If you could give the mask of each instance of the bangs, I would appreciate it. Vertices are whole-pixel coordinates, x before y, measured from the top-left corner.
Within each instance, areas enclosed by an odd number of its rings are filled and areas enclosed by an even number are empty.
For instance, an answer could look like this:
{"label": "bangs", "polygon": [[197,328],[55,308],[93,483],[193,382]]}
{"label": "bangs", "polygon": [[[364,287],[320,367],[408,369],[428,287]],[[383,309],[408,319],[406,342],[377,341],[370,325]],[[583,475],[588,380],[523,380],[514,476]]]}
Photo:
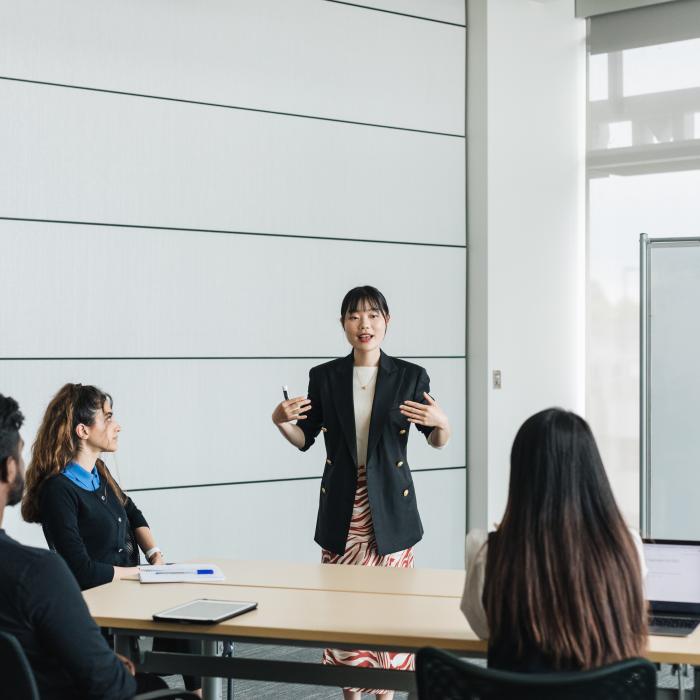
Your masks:
{"label": "bangs", "polygon": [[367,295],[363,296],[358,295],[354,297],[349,302],[345,313],[354,313],[358,311],[370,310],[377,311],[381,311],[380,305],[377,299]]}
{"label": "bangs", "polygon": [[380,312],[386,318],[389,314],[388,306],[384,295],[378,290],[371,286],[362,286],[351,289],[345,296],[341,305],[341,315],[343,319],[347,314],[365,310],[371,310]]}

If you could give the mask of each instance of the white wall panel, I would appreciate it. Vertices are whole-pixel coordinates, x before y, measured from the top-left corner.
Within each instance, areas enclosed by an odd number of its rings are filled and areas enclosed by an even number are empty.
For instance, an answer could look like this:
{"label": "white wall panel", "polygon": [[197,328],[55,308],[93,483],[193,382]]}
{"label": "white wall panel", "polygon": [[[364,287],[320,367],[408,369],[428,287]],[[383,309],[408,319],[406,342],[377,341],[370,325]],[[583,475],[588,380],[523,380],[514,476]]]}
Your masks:
{"label": "white wall panel", "polygon": [[[0,392],[18,399],[26,419],[22,436],[31,445],[46,406],[59,387],[68,381],[100,386],[114,397],[116,417],[122,427],[119,452],[105,460],[126,489],[313,476],[321,476],[326,456],[322,434],[308,454],[297,451],[278,434],[269,417],[274,407],[282,399],[281,385],[287,383],[296,394],[305,394],[309,368],[320,360],[106,361],[0,361]],[[428,446],[423,436],[412,428],[407,461],[413,469],[465,465],[464,359],[414,359],[428,369],[432,383],[431,392],[449,415],[456,435],[444,449],[437,450]]]}
{"label": "white wall panel", "polygon": [[[319,480],[280,482],[268,484],[211,487],[134,493],[133,498],[146,515],[160,545],[172,560],[198,557],[215,557],[251,559],[269,559],[316,562],[320,559],[320,550],[313,540],[318,500]],[[420,512],[425,531],[424,538],[416,547],[416,566],[464,569],[464,539],[466,470],[451,470],[413,474]],[[3,527],[10,536],[28,545],[46,547],[40,526],[23,523],[18,507],[6,509]]]}
{"label": "white wall panel", "polygon": [[313,541],[319,497],[320,479],[297,482],[280,482],[262,485],[258,484],[133,493],[133,498],[149,522],[161,547],[170,558],[184,560],[196,557],[221,557],[225,558],[289,560],[316,562],[320,560],[320,549]]}
{"label": "white wall panel", "polygon": [[[521,0],[469,0],[469,143],[469,204],[469,401],[470,527],[487,528],[501,520],[507,499],[510,449],[519,426],[530,415],[549,406],[561,406],[583,413],[585,354],[585,164],[585,22],[573,18],[573,1],[525,2]],[[502,371],[502,389],[493,390],[490,375],[495,368]],[[517,104],[520,115],[514,121],[508,113]]]}
{"label": "white wall panel", "polygon": [[416,547],[416,567],[465,569],[464,542],[466,522],[466,469],[417,473],[413,475],[419,510],[425,533],[422,541]]}
{"label": "white wall panel", "polygon": [[369,127],[326,122],[42,86],[0,81],[0,104],[13,107],[0,109],[0,213],[7,216],[341,237],[465,244],[464,139]]}
{"label": "white wall panel", "polygon": [[0,357],[261,356],[337,356],[346,353],[346,342],[338,320],[341,297],[353,286],[370,283],[380,288],[388,298],[393,317],[386,345],[387,352],[398,355],[464,355],[465,250],[446,248],[197,233],[0,221],[0,248],[5,259],[28,263],[4,265],[0,283],[1,298],[14,301],[0,305]]}
{"label": "white wall panel", "polygon": [[348,0],[359,5],[401,13],[429,19],[460,24],[465,24],[465,0]]}
{"label": "white wall panel", "polygon": [[22,543],[29,546],[39,547],[46,549],[47,545],[40,525],[26,523],[22,520],[19,503],[16,507],[9,507],[5,509],[2,523],[2,527],[9,536]]}
{"label": "white wall panel", "polygon": [[[218,557],[248,559],[272,559],[316,562],[320,560],[320,549],[313,541],[318,503],[320,480],[259,485],[226,486],[138,493],[133,494],[134,500],[144,513],[155,533],[160,546],[174,559]],[[421,567],[464,568],[465,470],[417,473],[414,478],[419,508],[425,531],[424,539],[416,547],[416,565]]]}
{"label": "white wall panel", "polygon": [[[0,3],[0,77],[93,86],[93,91],[0,79],[0,216],[120,224],[128,227],[0,221],[0,392],[16,396],[27,416],[24,435],[30,443],[47,401],[64,381],[95,382],[113,393],[123,429],[120,452],[109,463],[127,489],[313,476],[306,480],[134,492],[171,557],[211,556],[319,560],[313,534],[324,453],[322,441],[305,455],[285,444],[268,419],[284,382],[304,394],[310,366],[348,351],[338,320],[341,297],[352,285],[375,284],[388,296],[393,318],[384,347],[389,354],[419,356],[431,375],[433,392],[451,416],[455,437],[444,451],[431,450],[415,432],[408,451],[413,469],[463,466],[465,461],[465,139],[405,130],[464,133],[464,28],[444,24],[465,22],[462,0],[370,0],[381,11],[316,0],[121,0],[73,0],[59,5],[48,0],[10,0]],[[463,566],[465,469],[414,473],[426,537],[416,550],[418,566]],[[28,543],[43,544],[40,528],[20,523],[16,508],[4,518],[9,533]],[[182,99],[399,127],[395,129],[186,103]],[[204,232],[200,229],[282,234],[268,237]],[[112,94],[102,90],[142,93],[175,100]],[[420,15],[429,19],[402,17],[391,12]]]}
{"label": "white wall panel", "polygon": [[[0,3],[0,75],[108,89],[452,133],[464,134],[464,69],[465,29],[316,0],[207,0],[206,6],[196,0],[115,0],[109,1],[81,0],[59,3],[50,0],[25,0]],[[462,1],[425,2],[404,4],[403,12],[444,16],[465,18]],[[42,46],[42,50],[27,50],[29,46]]]}

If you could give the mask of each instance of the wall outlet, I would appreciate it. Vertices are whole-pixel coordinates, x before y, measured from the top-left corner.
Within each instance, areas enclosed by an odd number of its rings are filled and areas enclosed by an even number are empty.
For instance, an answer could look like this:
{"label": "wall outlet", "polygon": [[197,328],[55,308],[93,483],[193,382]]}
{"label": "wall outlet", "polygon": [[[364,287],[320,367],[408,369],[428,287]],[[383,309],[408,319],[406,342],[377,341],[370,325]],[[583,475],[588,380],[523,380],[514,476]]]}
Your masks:
{"label": "wall outlet", "polygon": [[502,389],[502,379],[501,370],[493,370],[493,389]]}

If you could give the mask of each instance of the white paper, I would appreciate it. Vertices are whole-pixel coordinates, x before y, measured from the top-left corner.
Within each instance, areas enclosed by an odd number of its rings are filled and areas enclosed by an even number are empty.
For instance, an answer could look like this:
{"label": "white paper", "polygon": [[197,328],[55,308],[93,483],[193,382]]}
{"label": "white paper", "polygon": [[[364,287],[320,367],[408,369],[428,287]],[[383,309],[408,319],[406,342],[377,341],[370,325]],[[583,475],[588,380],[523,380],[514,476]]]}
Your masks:
{"label": "white paper", "polygon": [[[220,568],[214,564],[202,563],[176,563],[172,564],[139,566],[139,579],[141,583],[162,583],[193,582],[202,583],[224,581],[225,577]],[[202,573],[212,571],[214,573]]]}

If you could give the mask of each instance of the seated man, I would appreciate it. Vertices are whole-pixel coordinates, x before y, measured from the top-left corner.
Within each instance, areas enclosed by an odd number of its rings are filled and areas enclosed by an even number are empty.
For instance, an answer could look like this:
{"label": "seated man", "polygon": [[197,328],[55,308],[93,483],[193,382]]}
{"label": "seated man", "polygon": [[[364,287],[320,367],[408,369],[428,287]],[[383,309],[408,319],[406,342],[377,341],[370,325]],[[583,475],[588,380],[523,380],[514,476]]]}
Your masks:
{"label": "seated man", "polygon": [[[0,529],[0,629],[15,636],[24,650],[34,673],[42,700],[75,700],[79,698],[113,700],[131,699],[138,690],[131,662],[115,655],[92,619],[75,579],[61,557],[50,551],[21,545]],[[5,507],[17,504],[22,496],[24,484],[24,464],[21,453],[24,444],[19,434],[23,419],[16,401],[0,394],[0,527]]]}

